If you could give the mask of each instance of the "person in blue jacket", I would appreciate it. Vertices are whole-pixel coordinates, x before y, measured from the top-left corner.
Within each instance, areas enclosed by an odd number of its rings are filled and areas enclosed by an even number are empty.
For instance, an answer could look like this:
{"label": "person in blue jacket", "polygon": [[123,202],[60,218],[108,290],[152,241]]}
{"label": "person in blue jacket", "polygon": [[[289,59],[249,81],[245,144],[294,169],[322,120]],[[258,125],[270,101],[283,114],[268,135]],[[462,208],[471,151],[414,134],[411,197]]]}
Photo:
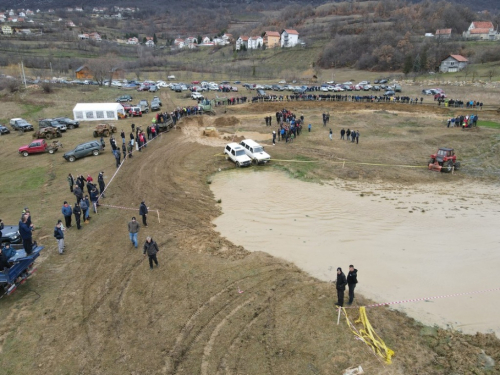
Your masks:
{"label": "person in blue jacket", "polygon": [[73,213],[72,210],[71,206],[69,205],[67,201],[64,201],[63,205],[61,210],[65,220],[65,224],[66,228],[71,228],[72,214]]}
{"label": "person in blue jacket", "polygon": [[29,215],[26,214],[22,216],[22,220],[19,223],[19,231],[23,242],[23,246],[25,250],[28,255],[32,253],[33,242],[32,239],[33,224],[28,224],[28,219]]}

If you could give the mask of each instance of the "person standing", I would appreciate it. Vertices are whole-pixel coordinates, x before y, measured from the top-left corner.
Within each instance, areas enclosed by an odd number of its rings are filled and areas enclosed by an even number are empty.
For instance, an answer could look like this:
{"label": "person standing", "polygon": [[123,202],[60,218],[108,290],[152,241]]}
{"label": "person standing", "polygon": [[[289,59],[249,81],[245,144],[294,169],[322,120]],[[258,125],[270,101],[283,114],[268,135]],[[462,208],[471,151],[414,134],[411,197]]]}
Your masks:
{"label": "person standing", "polygon": [[127,151],[126,146],[125,144],[122,144],[122,148],[123,160],[125,161],[127,155]]}
{"label": "person standing", "polygon": [[333,139],[333,133],[331,128],[330,127],[329,133],[329,137],[332,142]]}
{"label": "person standing", "polygon": [[146,206],[144,201],[142,201],[140,205],[139,211],[139,215],[143,216],[142,217],[142,221],[144,226],[147,227],[147,221],[148,207]]}
{"label": "person standing", "polygon": [[336,285],[338,301],[336,305],[340,307],[343,307],[344,301],[344,296],[345,288],[347,283],[345,275],[340,267],[338,267],[337,270],[337,276]]}
{"label": "person standing", "polygon": [[77,198],[77,202],[80,203],[80,202],[83,198],[83,192],[79,185],[77,185],[74,189],[73,193],[76,197]]}
{"label": "person standing", "polygon": [[23,247],[28,255],[32,253],[32,248],[33,244],[32,239],[33,224],[29,223],[28,222],[28,214],[24,214],[22,217],[21,221],[19,223],[19,232],[22,239],[23,245]]}
{"label": "person standing", "polygon": [[71,227],[71,223],[72,209],[70,205],[69,205],[67,201],[64,201],[61,211],[64,216],[65,222],[66,227],[69,228]]}
{"label": "person standing", "polygon": [[124,133],[123,128],[120,134],[120,135],[122,139],[122,144],[125,144],[125,131]]}
{"label": "person standing", "polygon": [[105,173],[102,170],[98,175],[98,180],[100,195],[103,198],[105,198],[104,194],[105,186],[103,174]]}
{"label": "person standing", "polygon": [[140,226],[135,217],[132,217],[131,222],[128,223],[128,225],[129,237],[131,242],[134,246],[136,249],[138,246],[137,237],[139,230]]}
{"label": "person standing", "polygon": [[349,141],[350,136],[351,132],[349,128],[348,128],[346,132],[346,140]]}
{"label": "person standing", "polygon": [[354,130],[352,131],[351,132],[351,143],[354,143],[356,138],[356,131]]}
{"label": "person standing", "polygon": [[276,140],[276,133],[274,130],[272,134],[272,139],[273,145],[274,147]]}
{"label": "person standing", "polygon": [[67,178],[70,190],[70,192],[73,192],[73,187],[75,182],[74,178],[70,172]]}
{"label": "person standing", "polygon": [[81,217],[82,211],[80,206],[78,202],[76,202],[74,207],[73,210],[73,214],[74,214],[77,227],[78,230],[82,229],[81,228]]}
{"label": "person standing", "polygon": [[91,217],[89,215],[90,203],[88,195],[86,195],[85,198],[82,199],[80,203],[80,207],[82,211],[84,218],[84,223],[87,224],[89,223],[88,219]]}
{"label": "person standing", "polygon": [[347,278],[347,283],[349,290],[349,300],[348,305],[352,304],[355,297],[354,292],[357,282],[358,284],[357,277],[357,268],[356,270],[352,264],[349,267],[349,272]]}
{"label": "person standing", "polygon": [[344,128],[343,127],[340,133],[341,137],[341,138],[339,139],[344,140],[345,134],[346,132]]}
{"label": "person standing", "polygon": [[156,255],[159,250],[157,244],[152,238],[148,236],[145,243],[143,248],[143,252],[144,256],[147,254],[149,258],[149,261],[150,269],[153,269],[153,262],[155,263],[158,268],[159,264],[157,259],[157,255]]}
{"label": "person standing", "polygon": [[360,143],[359,142],[359,139],[360,133],[361,132],[357,131],[355,137],[356,135],[356,144]]}
{"label": "person standing", "polygon": [[92,203],[94,213],[97,214],[97,208],[98,204],[99,194],[96,187],[94,186],[90,193],[90,199]]}
{"label": "person standing", "polygon": [[62,221],[58,220],[57,224],[54,229],[54,237],[56,238],[58,245],[58,250],[60,255],[63,255],[64,251],[64,245],[65,247],[64,240],[64,232],[62,231],[66,230],[62,228]]}
{"label": "person standing", "polygon": [[121,163],[121,158],[120,151],[118,150],[113,150],[113,152],[116,162],[116,166],[118,169]]}

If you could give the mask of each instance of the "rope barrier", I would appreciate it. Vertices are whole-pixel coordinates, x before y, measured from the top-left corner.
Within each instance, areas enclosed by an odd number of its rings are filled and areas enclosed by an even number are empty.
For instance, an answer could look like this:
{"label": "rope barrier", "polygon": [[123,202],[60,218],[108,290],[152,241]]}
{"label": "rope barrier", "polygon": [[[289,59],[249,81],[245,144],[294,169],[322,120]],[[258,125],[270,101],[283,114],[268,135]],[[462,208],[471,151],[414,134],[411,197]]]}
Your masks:
{"label": "rope barrier", "polygon": [[[478,291],[460,293],[444,295],[439,296],[427,297],[412,299],[397,301],[382,303],[369,305],[363,306],[368,308],[399,304],[414,302],[431,300],[461,296],[478,294],[482,294],[491,292],[500,291],[500,287],[496,288]],[[351,308],[355,308],[357,307],[344,307],[347,309]]]}

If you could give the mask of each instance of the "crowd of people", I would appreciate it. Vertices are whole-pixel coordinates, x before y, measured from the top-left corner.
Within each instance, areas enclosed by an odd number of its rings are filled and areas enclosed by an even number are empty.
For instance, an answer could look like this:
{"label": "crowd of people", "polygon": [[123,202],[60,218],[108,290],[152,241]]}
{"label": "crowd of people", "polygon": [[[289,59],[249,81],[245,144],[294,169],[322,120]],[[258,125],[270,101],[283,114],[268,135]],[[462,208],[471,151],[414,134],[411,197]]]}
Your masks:
{"label": "crowd of people", "polygon": [[450,99],[446,98],[445,99],[444,94],[439,97],[433,99],[437,102],[438,106],[444,105],[445,107],[464,108],[464,107],[470,109],[477,109],[482,110],[483,106],[483,103],[478,101],[471,100],[463,101],[465,100],[454,99]]}
{"label": "crowd of people", "polygon": [[447,127],[457,127],[466,128],[475,127],[477,126],[478,116],[473,114],[469,115],[458,115],[455,117],[448,118],[447,123]]}

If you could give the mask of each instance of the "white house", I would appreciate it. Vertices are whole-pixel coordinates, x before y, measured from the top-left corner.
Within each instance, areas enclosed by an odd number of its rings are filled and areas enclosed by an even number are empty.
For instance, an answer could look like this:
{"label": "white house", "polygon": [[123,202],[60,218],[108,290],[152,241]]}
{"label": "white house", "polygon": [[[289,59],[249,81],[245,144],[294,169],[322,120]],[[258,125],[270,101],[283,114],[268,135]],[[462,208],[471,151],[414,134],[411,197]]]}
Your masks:
{"label": "white house", "polygon": [[263,43],[263,38],[259,36],[252,36],[248,38],[248,44],[247,48],[250,49],[257,49],[262,47]]}
{"label": "white house", "polygon": [[178,38],[174,40],[174,46],[180,49],[184,48],[185,46],[185,41],[182,39]]}
{"label": "white house", "polygon": [[91,121],[114,120],[118,120],[118,112],[125,116],[125,111],[123,107],[120,103],[77,103],[73,110],[74,120],[77,121]]}
{"label": "white house", "polygon": [[206,36],[205,35],[202,39],[202,43],[205,44],[209,44],[211,42],[210,37]]}
{"label": "white house", "polygon": [[236,41],[236,50],[237,50],[243,49],[243,45],[247,50],[248,48],[248,43],[249,37],[247,36],[240,36]]}
{"label": "white house", "polygon": [[88,40],[89,38],[89,34],[78,34],[78,38],[81,40]]}
{"label": "white house", "polygon": [[11,26],[5,25],[6,26],[2,26],[2,33],[6,35],[11,35],[13,34],[13,30],[12,30]]}
{"label": "white house", "polygon": [[219,38],[214,38],[213,41],[214,45],[223,46],[229,44],[229,41],[227,39]]}
{"label": "white house", "polygon": [[298,44],[298,40],[299,34],[296,30],[290,29],[283,29],[281,33],[280,42],[280,46],[283,47],[293,47],[297,45]]}
{"label": "white house", "polygon": [[139,41],[137,37],[132,37],[127,40],[127,44],[132,45],[136,45],[140,42]]}
{"label": "white house", "polygon": [[439,67],[440,72],[445,72],[443,73],[452,72],[457,72],[463,69],[467,66],[468,62],[468,59],[460,55],[450,55],[445,59],[441,61],[440,68]]}
{"label": "white house", "polygon": [[154,47],[155,45],[154,41],[151,39],[149,40],[147,40],[145,44],[145,46],[150,47]]}
{"label": "white house", "polygon": [[193,36],[186,38],[185,43],[188,44],[196,44],[198,43],[198,39],[195,37],[191,37]]}
{"label": "white house", "polygon": [[463,32],[463,37],[467,39],[492,40],[499,39],[500,37],[497,31],[494,26],[491,22],[472,22],[467,31]]}

